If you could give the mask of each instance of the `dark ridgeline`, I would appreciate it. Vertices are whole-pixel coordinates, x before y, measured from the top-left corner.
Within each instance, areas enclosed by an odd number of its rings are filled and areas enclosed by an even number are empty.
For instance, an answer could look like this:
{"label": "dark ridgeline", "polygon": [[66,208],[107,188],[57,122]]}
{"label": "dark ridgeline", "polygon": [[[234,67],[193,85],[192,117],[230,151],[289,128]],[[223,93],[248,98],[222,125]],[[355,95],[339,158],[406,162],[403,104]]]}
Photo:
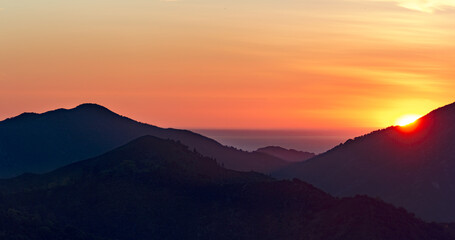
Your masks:
{"label": "dark ridgeline", "polygon": [[427,221],[448,222],[455,222],[455,103],[438,109],[423,117],[414,124],[408,127],[390,127],[386,129],[373,132],[367,135],[350,140],[339,146],[306,162],[293,164],[275,173],[276,177],[289,178],[297,177],[335,196],[352,196],[356,194],[366,194],[370,196],[377,196],[384,200],[397,206],[402,206]]}
{"label": "dark ridgeline", "polygon": [[189,131],[174,129],[165,129],[150,125],[137,122],[133,120],[119,115],[101,106],[94,104],[83,104],[71,110],[61,109],[41,114],[25,113],[13,118],[0,122],[0,178],[16,176],[25,172],[44,173],[73,162],[96,156],[126,143],[141,136],[152,135],[160,138],[177,140],[206,156],[215,158],[228,168],[237,170],[267,172],[284,166],[286,162],[278,158],[260,153],[251,153],[224,146],[211,139]]}
{"label": "dark ridgeline", "polygon": [[287,149],[277,146],[269,146],[267,147],[260,148],[255,151],[255,152],[264,153],[269,155],[274,156],[289,162],[299,162],[307,160],[315,156],[316,156],[316,154],[308,152],[299,151],[292,149]]}
{"label": "dark ridgeline", "polygon": [[353,198],[337,199],[301,181],[277,181],[258,173],[247,173],[224,169],[212,159],[203,156],[174,141],[145,136],[98,157],[75,163],[43,175],[26,174],[13,179],[0,181],[0,239],[101,239],[108,240],[193,239],[255,239],[358,240],[362,239],[383,240],[452,239],[448,226],[425,223],[403,210],[365,196],[358,196]]}

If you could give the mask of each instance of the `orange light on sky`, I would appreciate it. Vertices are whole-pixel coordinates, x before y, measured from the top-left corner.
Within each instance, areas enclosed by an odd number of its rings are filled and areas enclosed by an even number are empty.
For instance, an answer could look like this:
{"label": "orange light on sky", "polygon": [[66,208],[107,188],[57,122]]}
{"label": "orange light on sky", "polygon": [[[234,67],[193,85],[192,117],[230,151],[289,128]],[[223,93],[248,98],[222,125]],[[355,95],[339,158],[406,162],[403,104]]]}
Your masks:
{"label": "orange light on sky", "polygon": [[419,118],[423,116],[420,115],[412,114],[409,114],[405,115],[396,120],[396,125],[401,126],[405,126],[413,123],[419,119]]}
{"label": "orange light on sky", "polygon": [[455,27],[453,1],[443,0],[426,2],[418,0],[292,0],[270,1],[248,0],[240,1],[214,0],[76,0],[62,1],[4,0],[0,2],[0,120],[29,110],[38,112],[61,107],[70,108],[84,102],[95,102],[135,119],[165,127],[194,128],[380,128],[393,125],[395,120],[407,112],[423,115],[435,108],[454,101],[453,94],[455,87]]}

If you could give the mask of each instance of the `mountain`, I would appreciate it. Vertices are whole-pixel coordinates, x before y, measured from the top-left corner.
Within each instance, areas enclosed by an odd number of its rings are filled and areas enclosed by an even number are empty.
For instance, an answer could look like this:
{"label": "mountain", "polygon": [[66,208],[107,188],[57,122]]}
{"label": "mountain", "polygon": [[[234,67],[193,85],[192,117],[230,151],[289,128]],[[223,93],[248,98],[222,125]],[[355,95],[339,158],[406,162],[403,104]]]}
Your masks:
{"label": "mountain", "polygon": [[273,174],[282,178],[289,178],[298,177],[335,196],[352,196],[358,194],[364,194],[382,199],[397,206],[401,206],[414,213],[425,220],[443,222],[455,222],[455,102],[433,111],[413,124],[404,127],[394,126],[365,135],[346,142],[323,154],[304,162],[293,164]]}
{"label": "mountain", "polygon": [[136,138],[146,135],[152,135],[160,138],[177,140],[206,156],[215,158],[229,168],[237,170],[267,172],[283,166],[287,163],[279,158],[264,154],[247,152],[224,146],[211,139],[189,131],[174,129],[165,129],[135,121],[117,114],[104,107],[94,104],[83,104],[73,109],[59,109],[41,114],[27,113],[0,122],[0,178],[16,176],[25,172],[42,173],[52,170],[70,163],[98,155],[124,144]]}
{"label": "mountain", "polygon": [[186,146],[178,142],[171,140],[166,140],[151,136],[143,136],[130,142],[125,145],[94,158],[73,163],[42,175],[29,173],[10,179],[4,179],[0,180],[0,192],[7,193],[12,193],[20,191],[41,189],[50,186],[60,186],[69,184],[73,184],[75,180],[108,177],[113,175],[120,176],[135,173],[136,177],[143,173],[153,175],[154,180],[150,175],[146,181],[154,181],[154,185],[171,178],[187,184],[192,181],[200,183],[208,183],[212,182],[223,183],[228,183],[256,181],[267,181],[273,178],[254,172],[245,173],[223,168],[212,158],[205,157],[195,150],[191,150]]}
{"label": "mountain", "polygon": [[455,239],[451,234],[448,225],[425,223],[404,210],[365,196],[337,199],[301,181],[277,181],[259,173],[228,170],[222,167],[214,160],[189,149],[180,143],[149,136],[144,136],[114,150],[97,157],[75,163],[42,175],[28,174],[7,180],[0,180],[0,235],[4,240],[17,239],[103,239],[107,240],[192,239],[266,239],[351,240],[361,239],[388,240],[423,240],[433,239],[444,240]]}
{"label": "mountain", "polygon": [[255,151],[256,152],[262,153],[277,157],[281,159],[285,160],[289,162],[298,162],[307,160],[315,156],[315,154],[314,153],[299,151],[292,149],[287,149],[277,146],[267,146],[269,147],[260,148]]}

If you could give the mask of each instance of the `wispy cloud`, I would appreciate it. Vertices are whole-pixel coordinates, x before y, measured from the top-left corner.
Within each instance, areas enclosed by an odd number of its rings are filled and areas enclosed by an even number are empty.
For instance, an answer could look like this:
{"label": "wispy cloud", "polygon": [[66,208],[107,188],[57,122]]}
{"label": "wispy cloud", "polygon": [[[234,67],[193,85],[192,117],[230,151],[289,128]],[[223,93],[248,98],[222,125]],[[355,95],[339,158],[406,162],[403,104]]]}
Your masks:
{"label": "wispy cloud", "polygon": [[441,11],[446,10],[450,8],[455,8],[455,0],[378,0],[380,1],[395,2],[400,6],[405,8],[422,12],[431,13],[435,12],[436,11]]}

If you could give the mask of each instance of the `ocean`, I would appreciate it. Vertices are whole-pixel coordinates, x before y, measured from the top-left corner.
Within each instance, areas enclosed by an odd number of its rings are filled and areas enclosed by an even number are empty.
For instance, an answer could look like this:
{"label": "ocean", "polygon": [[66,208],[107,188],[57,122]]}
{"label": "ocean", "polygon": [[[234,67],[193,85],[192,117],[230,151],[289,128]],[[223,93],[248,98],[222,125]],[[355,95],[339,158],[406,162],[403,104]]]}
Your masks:
{"label": "ocean", "polygon": [[267,146],[280,146],[285,148],[311,152],[316,153],[322,153],[342,143],[351,138],[365,134],[370,132],[372,130],[364,129],[330,130],[306,130],[308,129],[290,130],[283,129],[275,130],[259,130],[237,129],[193,129],[193,131],[216,140],[224,145],[231,146],[248,151],[253,151],[259,148]]}

